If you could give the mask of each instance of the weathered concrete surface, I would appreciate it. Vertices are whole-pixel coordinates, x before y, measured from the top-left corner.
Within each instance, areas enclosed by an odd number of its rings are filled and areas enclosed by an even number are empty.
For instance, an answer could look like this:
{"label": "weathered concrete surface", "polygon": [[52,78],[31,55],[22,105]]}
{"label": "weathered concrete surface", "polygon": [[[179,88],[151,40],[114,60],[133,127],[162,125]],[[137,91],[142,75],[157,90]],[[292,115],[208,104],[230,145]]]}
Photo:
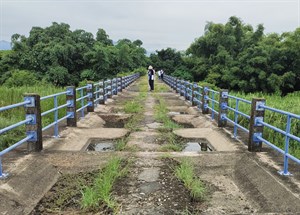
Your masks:
{"label": "weathered concrete surface", "polygon": [[124,137],[128,132],[128,130],[127,129],[115,128],[91,128],[87,129],[81,128],[67,128],[63,134],[65,138],[51,139],[48,143],[48,140],[45,144],[45,150],[52,150],[73,151],[77,151],[81,150],[85,147],[89,140],[90,139],[116,139]]}
{"label": "weathered concrete surface", "polygon": [[5,171],[9,171],[10,175],[7,180],[0,180],[0,202],[1,214],[12,214],[16,215],[20,214],[27,214],[31,212],[31,211],[48,190],[52,187],[60,175],[55,167],[49,163],[46,159],[39,155],[31,154],[21,158],[18,162],[15,162],[16,165],[12,168],[9,168]]}
{"label": "weathered concrete surface", "polygon": [[210,128],[192,128],[188,129],[180,129],[173,131],[175,134],[179,136],[184,138],[197,139],[205,139],[218,151],[234,151],[238,150],[238,149],[237,145],[233,143],[233,140],[226,137],[223,133],[219,132],[214,129]]}
{"label": "weathered concrete surface", "polygon": [[137,147],[139,150],[144,151],[154,151],[158,150],[160,146],[158,143],[158,138],[159,134],[157,132],[153,131],[142,131],[140,132],[135,132],[131,133],[129,137],[129,141],[127,142],[127,146],[132,147]]}

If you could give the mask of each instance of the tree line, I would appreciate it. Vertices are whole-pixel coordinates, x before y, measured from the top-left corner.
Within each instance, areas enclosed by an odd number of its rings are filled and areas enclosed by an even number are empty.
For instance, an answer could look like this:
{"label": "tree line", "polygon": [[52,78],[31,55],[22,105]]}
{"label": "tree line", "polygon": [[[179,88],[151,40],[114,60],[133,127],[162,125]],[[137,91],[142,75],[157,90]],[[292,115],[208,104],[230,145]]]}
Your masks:
{"label": "tree line", "polygon": [[263,24],[258,25],[255,30],[251,25],[245,24],[238,18],[234,16],[229,18],[227,24],[219,24],[208,22],[206,26],[204,35],[196,39],[185,52],[179,52],[170,48],[162,50],[150,56],[151,60],[160,67],[167,68],[166,71],[170,71],[173,75],[196,82],[201,81],[214,86],[232,90],[248,92],[255,92],[259,91],[269,93],[277,93],[285,95],[287,93],[300,90],[300,27],[293,32],[288,32],[280,34],[274,33],[265,35]]}
{"label": "tree line", "polygon": [[128,39],[121,39],[114,44],[107,34],[104,29],[98,29],[95,39],[93,34],[82,30],[71,31],[69,25],[64,23],[59,24],[54,22],[51,26],[45,28],[37,27],[33,27],[30,32],[28,37],[17,34],[12,35],[12,51],[0,55],[0,83],[10,86],[31,85],[38,81],[43,81],[47,83],[51,83],[56,86],[77,85],[81,81],[85,80],[98,81],[98,80],[115,76],[120,73],[127,73],[141,67],[146,67],[148,63],[148,59],[146,56],[146,51],[142,46],[142,41],[138,40],[132,41]]}
{"label": "tree line", "polygon": [[98,80],[114,76],[123,72],[138,71],[144,71],[150,63],[157,69],[162,69],[168,74],[192,81],[237,91],[252,92],[260,91],[268,93],[279,93],[284,95],[291,92],[300,90],[300,27],[292,32],[265,34],[263,24],[259,25],[255,28],[248,24],[243,23],[241,19],[233,16],[224,24],[208,22],[203,35],[193,41],[187,50],[181,52],[171,48],[159,50],[147,57],[141,40],[130,41],[129,39],[122,39],[114,43],[103,29],[99,29],[95,38],[92,33],[81,30],[70,31],[70,25],[54,23],[47,28],[33,27],[27,37],[18,34],[12,35],[12,42],[13,50],[4,54],[0,54],[0,84],[17,85],[20,78],[23,82],[29,78],[30,82],[43,80],[58,86],[75,85],[84,80]]}

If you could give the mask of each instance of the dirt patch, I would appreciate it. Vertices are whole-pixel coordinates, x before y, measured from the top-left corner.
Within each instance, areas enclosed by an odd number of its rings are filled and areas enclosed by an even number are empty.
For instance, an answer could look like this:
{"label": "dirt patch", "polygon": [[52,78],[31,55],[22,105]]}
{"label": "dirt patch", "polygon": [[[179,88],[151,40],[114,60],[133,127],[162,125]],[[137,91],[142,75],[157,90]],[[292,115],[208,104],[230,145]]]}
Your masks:
{"label": "dirt patch", "polygon": [[80,204],[81,199],[82,195],[81,192],[85,186],[91,186],[96,176],[99,172],[99,169],[91,172],[81,172],[77,174],[68,174],[61,176],[57,182],[43,198],[37,205],[31,213],[31,215],[46,214],[63,214],[74,213],[77,211],[81,211]]}
{"label": "dirt patch", "polygon": [[[178,162],[172,159],[155,160],[142,159],[144,160],[137,160],[130,170],[128,177],[118,181],[114,189],[114,195],[120,205],[120,214],[166,214],[166,215],[194,213],[201,210],[200,206],[207,207],[200,202],[196,202],[191,199],[189,192],[184,186],[182,182],[177,179],[174,174],[174,169],[178,164]],[[151,172],[152,178],[148,178],[146,173],[147,171]],[[197,205],[197,211],[195,209],[195,205]],[[157,178],[154,176],[157,175]],[[152,172],[156,172],[156,174]]]}
{"label": "dirt patch", "polygon": [[131,117],[133,115],[127,114],[98,114],[99,117],[105,121],[104,127],[107,128],[124,128],[124,126],[128,121]]}

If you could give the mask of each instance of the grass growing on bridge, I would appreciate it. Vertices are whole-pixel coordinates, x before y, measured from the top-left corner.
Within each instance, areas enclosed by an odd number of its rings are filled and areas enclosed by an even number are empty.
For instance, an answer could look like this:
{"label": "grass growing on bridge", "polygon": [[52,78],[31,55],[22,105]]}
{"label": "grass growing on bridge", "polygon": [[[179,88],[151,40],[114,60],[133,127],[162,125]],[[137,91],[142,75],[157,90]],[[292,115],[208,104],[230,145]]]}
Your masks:
{"label": "grass growing on bridge", "polygon": [[179,166],[175,168],[175,174],[177,178],[181,180],[184,184],[184,185],[190,192],[191,197],[196,200],[204,200],[206,195],[206,190],[204,185],[201,180],[197,178],[194,172],[194,167],[192,162],[187,158],[184,159],[183,158]]}
{"label": "grass growing on bridge", "polygon": [[114,211],[117,209],[117,204],[111,195],[112,189],[114,184],[117,179],[126,175],[128,171],[128,165],[125,165],[125,167],[122,167],[123,159],[115,157],[110,160],[104,169],[98,175],[95,179],[94,184],[90,187],[85,187],[82,192],[82,197],[81,206],[85,211],[96,212],[98,208],[100,208],[105,204],[109,208]]}

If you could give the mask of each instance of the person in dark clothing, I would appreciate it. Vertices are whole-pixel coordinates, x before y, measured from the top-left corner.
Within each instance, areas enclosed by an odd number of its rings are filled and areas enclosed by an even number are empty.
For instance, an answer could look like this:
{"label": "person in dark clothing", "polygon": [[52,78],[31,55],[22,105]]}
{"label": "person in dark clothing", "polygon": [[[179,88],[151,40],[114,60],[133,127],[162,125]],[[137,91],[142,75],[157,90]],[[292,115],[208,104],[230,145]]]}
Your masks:
{"label": "person in dark clothing", "polygon": [[154,79],[155,71],[151,65],[148,67],[148,78],[150,89],[150,91],[153,91],[154,89]]}
{"label": "person in dark clothing", "polygon": [[164,71],[162,70],[161,69],[160,76],[163,81],[164,74]]}

